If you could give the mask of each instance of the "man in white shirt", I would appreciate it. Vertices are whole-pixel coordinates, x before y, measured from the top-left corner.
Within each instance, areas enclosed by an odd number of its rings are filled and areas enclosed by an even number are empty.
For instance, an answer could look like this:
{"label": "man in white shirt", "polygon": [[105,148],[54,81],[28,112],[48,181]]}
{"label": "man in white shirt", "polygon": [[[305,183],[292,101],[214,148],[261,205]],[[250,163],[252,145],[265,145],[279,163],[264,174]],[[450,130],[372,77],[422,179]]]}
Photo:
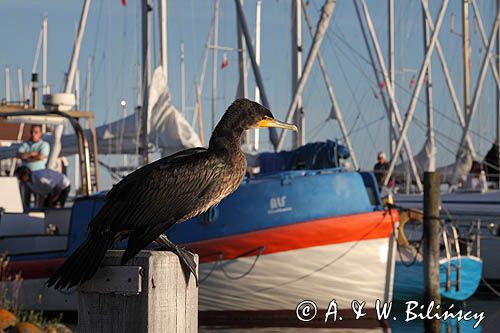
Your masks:
{"label": "man in white shirt", "polygon": [[49,169],[44,169],[32,171],[28,167],[22,166],[16,169],[15,174],[21,182],[25,184],[36,194],[38,194],[39,199],[38,206],[41,207],[47,207],[58,208],[63,207],[70,191],[70,181],[67,176],[59,172]]}

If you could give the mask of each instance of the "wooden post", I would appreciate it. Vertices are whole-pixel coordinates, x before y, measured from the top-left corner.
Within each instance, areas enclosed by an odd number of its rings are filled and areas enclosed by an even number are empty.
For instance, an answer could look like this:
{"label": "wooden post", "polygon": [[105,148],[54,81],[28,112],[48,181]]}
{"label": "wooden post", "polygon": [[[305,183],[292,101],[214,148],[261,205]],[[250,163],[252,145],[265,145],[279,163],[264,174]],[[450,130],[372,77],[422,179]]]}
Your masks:
{"label": "wooden post", "polygon": [[80,287],[78,305],[78,332],[82,333],[115,332],[197,332],[198,326],[198,290],[192,274],[187,282],[177,256],[171,252],[163,251],[142,251],[124,266],[119,265],[123,251],[108,251],[101,267],[94,278],[88,281]]}
{"label": "wooden post", "polygon": [[[440,310],[436,309],[436,305],[441,304],[440,288],[439,265],[440,250],[439,243],[440,221],[439,217],[440,195],[440,177],[438,172],[424,172],[424,225],[423,234],[424,274],[424,303],[428,306],[431,301],[435,301],[432,313],[440,313]],[[425,332],[430,332],[434,333],[441,332],[441,322],[437,319],[432,320],[426,320],[424,324],[425,328]]]}

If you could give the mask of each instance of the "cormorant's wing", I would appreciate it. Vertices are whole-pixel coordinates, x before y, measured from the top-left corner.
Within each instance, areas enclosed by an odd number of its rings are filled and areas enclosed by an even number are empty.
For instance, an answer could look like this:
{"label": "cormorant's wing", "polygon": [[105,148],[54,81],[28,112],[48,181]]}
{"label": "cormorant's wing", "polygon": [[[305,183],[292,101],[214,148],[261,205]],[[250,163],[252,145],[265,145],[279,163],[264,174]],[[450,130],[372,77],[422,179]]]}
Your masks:
{"label": "cormorant's wing", "polygon": [[169,156],[165,157],[154,162],[144,166],[136,170],[125,177],[121,181],[114,185],[110,191],[106,194],[105,201],[110,203],[114,201],[131,190],[137,185],[137,181],[143,177],[148,175],[151,171],[159,167],[163,168],[183,158],[188,156],[195,155],[206,152],[208,149],[201,147],[196,147],[181,151]]}
{"label": "cormorant's wing", "polygon": [[165,158],[148,165],[128,175],[109,192],[106,198],[104,206],[89,227],[94,231],[112,230],[117,233],[122,232],[128,232],[136,234],[145,234],[152,232],[158,235],[172,224],[199,214],[209,208],[208,198],[219,194],[219,187],[223,185],[223,181],[226,165],[223,159],[205,149],[191,149]]}

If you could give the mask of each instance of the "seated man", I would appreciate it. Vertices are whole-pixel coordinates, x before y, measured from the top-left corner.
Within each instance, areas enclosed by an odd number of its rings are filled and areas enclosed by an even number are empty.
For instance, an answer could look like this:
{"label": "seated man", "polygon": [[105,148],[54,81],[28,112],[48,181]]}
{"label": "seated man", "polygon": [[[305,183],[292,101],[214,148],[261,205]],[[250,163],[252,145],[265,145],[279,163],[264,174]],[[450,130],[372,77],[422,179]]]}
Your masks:
{"label": "seated man", "polygon": [[22,166],[16,169],[15,174],[22,183],[27,185],[31,190],[34,193],[39,195],[38,207],[46,207],[59,208],[63,208],[70,191],[70,181],[66,175],[50,169],[46,169],[31,171],[28,167]]}

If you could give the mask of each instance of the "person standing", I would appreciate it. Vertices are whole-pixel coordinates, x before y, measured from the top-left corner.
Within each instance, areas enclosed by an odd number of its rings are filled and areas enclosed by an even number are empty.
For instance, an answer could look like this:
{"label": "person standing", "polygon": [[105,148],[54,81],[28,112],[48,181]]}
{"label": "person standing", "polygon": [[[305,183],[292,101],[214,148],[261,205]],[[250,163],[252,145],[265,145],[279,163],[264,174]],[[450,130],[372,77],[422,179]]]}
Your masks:
{"label": "person standing", "polygon": [[[22,143],[18,150],[17,157],[22,160],[22,165],[33,171],[45,169],[47,161],[47,158],[50,152],[50,147],[48,143],[42,139],[43,133],[41,124],[35,124],[31,126],[30,139]],[[32,193],[29,187],[23,185],[21,188],[25,208],[29,208],[31,201],[31,195]]]}
{"label": "person standing", "polygon": [[15,174],[21,182],[31,189],[32,192],[38,195],[38,205],[40,208],[45,207],[60,208],[64,206],[70,191],[70,181],[67,176],[59,172],[49,169],[44,169],[32,171],[27,166],[22,166],[16,169]]}
{"label": "person standing", "polygon": [[[384,183],[390,166],[386,159],[386,156],[384,152],[379,152],[377,156],[377,162],[374,166],[374,171],[373,171],[379,187],[382,187]],[[389,188],[394,186],[392,178],[388,184]]]}
{"label": "person standing", "polygon": [[30,139],[26,141],[20,146],[18,150],[17,157],[22,160],[22,165],[27,167],[33,171],[43,169],[45,169],[47,161],[47,158],[50,152],[50,147],[48,143],[42,139],[43,133],[42,126],[38,124],[31,125]]}

